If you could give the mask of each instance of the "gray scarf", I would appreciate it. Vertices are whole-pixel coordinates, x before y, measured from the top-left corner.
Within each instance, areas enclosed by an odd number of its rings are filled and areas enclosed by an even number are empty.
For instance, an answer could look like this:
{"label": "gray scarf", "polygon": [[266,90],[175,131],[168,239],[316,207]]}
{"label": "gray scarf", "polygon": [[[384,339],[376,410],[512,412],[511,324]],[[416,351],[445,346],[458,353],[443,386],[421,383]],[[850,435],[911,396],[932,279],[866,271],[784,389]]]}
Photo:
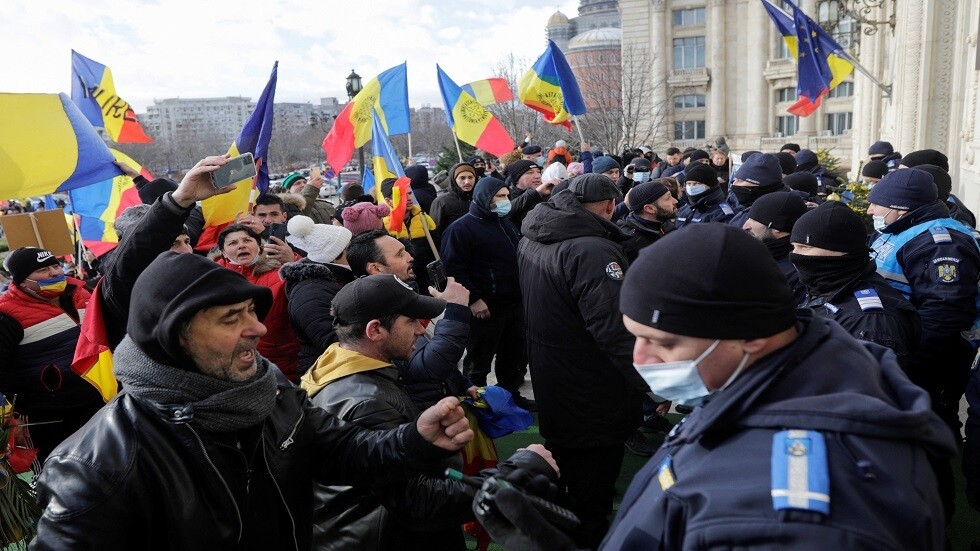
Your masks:
{"label": "gray scarf", "polygon": [[163,405],[189,405],[193,407],[192,425],[209,432],[227,432],[240,430],[258,424],[270,415],[275,406],[277,383],[272,369],[277,369],[267,360],[258,355],[258,368],[255,376],[246,382],[232,382],[205,375],[196,371],[186,370],[156,362],[143,352],[127,334],[113,353],[114,374],[124,386],[124,392],[153,403]]}

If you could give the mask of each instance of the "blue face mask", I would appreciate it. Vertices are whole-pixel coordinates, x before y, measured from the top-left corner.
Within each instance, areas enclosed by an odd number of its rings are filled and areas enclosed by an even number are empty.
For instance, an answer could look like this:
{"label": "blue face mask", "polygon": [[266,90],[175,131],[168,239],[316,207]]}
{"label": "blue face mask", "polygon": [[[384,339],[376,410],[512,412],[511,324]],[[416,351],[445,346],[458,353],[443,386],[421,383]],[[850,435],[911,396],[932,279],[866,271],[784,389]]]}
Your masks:
{"label": "blue face mask", "polygon": [[[689,360],[649,364],[634,364],[634,366],[646,382],[654,394],[668,400],[682,405],[695,406],[701,405],[706,397],[711,394],[703,382],[698,369],[698,364],[706,358],[719,344],[721,340],[717,340],[694,360]],[[745,354],[737,368],[725,383],[718,391],[724,390],[731,384],[744,368],[749,356]]]}
{"label": "blue face mask", "polygon": [[634,173],[634,182],[639,183],[643,183],[649,180],[650,172],[638,172],[640,171]]}
{"label": "blue face mask", "polygon": [[490,210],[495,213],[500,217],[506,217],[510,213],[512,206],[510,199],[502,199],[494,204]]}

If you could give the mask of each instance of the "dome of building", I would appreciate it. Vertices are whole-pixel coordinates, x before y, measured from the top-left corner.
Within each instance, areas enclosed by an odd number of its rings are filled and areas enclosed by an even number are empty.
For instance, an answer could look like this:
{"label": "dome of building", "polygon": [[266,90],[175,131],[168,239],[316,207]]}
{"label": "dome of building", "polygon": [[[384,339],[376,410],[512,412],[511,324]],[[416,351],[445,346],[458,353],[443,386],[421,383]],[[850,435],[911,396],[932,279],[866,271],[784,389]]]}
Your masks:
{"label": "dome of building", "polygon": [[568,50],[617,47],[616,48],[620,47],[622,40],[622,31],[618,28],[607,27],[590,30],[579,34],[571,39],[568,44]]}
{"label": "dome of building", "polygon": [[548,20],[547,26],[561,25],[565,25],[569,24],[569,18],[559,11],[556,11]]}

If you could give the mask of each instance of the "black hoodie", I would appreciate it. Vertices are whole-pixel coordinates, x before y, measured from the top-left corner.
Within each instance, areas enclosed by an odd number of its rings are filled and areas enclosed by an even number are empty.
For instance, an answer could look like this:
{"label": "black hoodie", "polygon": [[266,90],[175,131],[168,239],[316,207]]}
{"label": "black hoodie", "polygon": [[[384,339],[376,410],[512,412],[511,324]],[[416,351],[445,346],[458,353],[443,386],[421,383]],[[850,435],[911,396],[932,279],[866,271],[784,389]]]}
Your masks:
{"label": "black hoodie", "polygon": [[[463,191],[452,177],[460,166],[470,167],[475,177],[475,170],[467,163],[457,163],[449,169],[449,189],[444,193],[439,193],[430,206],[429,214],[436,223],[437,231],[441,233],[453,222],[467,213],[472,199],[472,189],[468,192]],[[474,188],[476,182],[474,179]]]}

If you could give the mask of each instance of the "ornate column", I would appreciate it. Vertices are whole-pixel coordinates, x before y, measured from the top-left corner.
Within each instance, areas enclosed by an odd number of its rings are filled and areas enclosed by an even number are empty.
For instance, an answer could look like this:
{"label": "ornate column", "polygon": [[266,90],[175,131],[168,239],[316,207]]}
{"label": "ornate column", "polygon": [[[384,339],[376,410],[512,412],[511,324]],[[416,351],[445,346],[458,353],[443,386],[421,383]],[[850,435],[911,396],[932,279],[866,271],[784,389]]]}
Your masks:
{"label": "ornate column", "polygon": [[726,127],[726,98],[725,89],[727,81],[727,67],[725,57],[726,45],[725,22],[725,0],[710,0],[706,15],[708,36],[706,38],[708,50],[707,62],[711,77],[708,94],[707,108],[708,116],[706,132],[706,138],[710,141],[717,136],[724,136],[728,131]]}
{"label": "ornate column", "polygon": [[762,76],[765,71],[774,27],[764,9],[754,2],[747,6],[738,6],[747,10],[739,10],[739,14],[746,13],[744,25],[735,22],[748,37],[744,66],[739,71],[748,76],[743,87],[747,103],[745,111],[747,115],[746,126],[746,139],[755,139],[768,136],[769,120],[772,116],[769,99],[771,93],[768,83]]}

